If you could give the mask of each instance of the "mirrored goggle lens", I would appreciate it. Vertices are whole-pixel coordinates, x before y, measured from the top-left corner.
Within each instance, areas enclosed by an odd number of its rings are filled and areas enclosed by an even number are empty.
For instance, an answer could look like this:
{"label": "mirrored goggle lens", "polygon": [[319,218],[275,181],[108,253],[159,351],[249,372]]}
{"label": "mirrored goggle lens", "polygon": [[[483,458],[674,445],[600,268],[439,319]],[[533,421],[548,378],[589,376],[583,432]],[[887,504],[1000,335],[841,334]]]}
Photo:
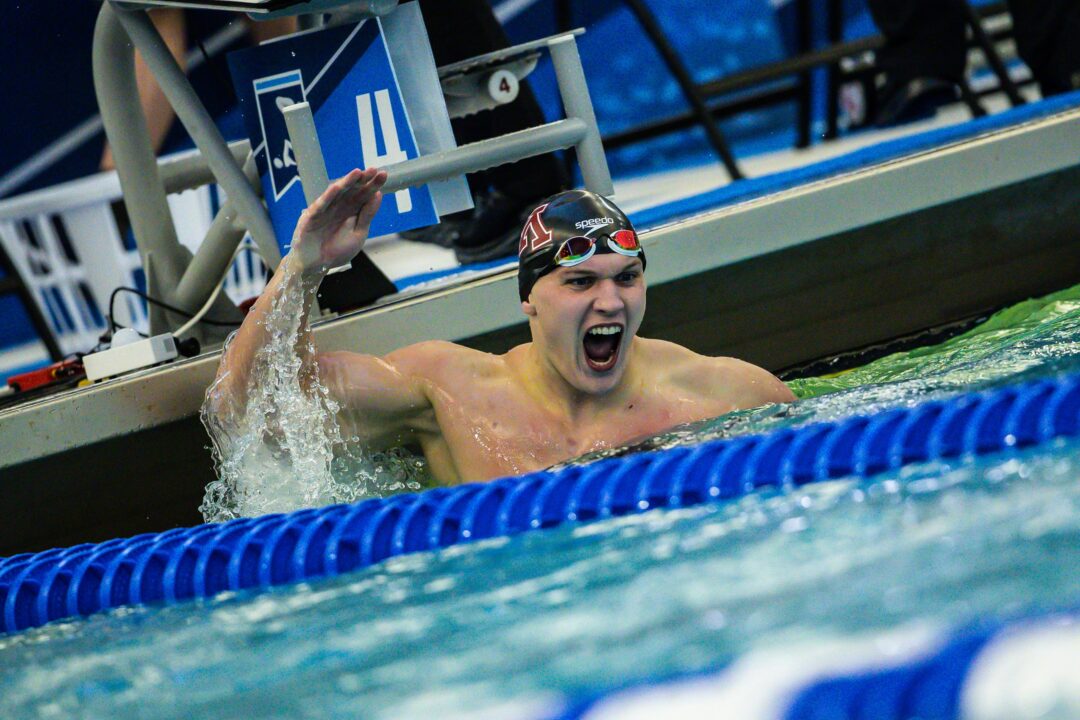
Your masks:
{"label": "mirrored goggle lens", "polygon": [[612,244],[612,249],[616,249],[635,253],[640,250],[640,244],[635,231],[627,229],[623,229],[617,231],[610,236],[610,241]]}
{"label": "mirrored goggle lens", "polygon": [[579,263],[589,258],[593,253],[595,249],[595,243],[591,238],[583,237],[572,237],[565,241],[560,247],[555,256],[555,263],[559,265],[571,265]]}

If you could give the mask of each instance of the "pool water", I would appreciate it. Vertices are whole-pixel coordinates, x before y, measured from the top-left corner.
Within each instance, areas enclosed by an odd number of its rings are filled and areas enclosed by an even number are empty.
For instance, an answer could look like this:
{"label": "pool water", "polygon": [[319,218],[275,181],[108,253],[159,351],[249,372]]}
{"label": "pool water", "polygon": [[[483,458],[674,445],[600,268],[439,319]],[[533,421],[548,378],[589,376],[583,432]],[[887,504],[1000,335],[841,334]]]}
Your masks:
{"label": "pool water", "polygon": [[[843,479],[787,491],[761,491],[722,505],[669,510],[503,538],[398,558],[347,576],[253,595],[233,595],[166,608],[126,608],[0,638],[0,717],[265,718],[551,717],[583,697],[649,680],[720,668],[746,653],[914,628],[935,630],[1076,604],[1080,596],[1080,441],[1059,441],[1022,452],[909,466],[868,480]],[[682,444],[906,405],[971,389],[1080,370],[1080,287],[996,315],[987,324],[940,346],[891,357],[834,378],[792,383],[804,400],[790,406],[738,413],[667,434],[642,446]]]}

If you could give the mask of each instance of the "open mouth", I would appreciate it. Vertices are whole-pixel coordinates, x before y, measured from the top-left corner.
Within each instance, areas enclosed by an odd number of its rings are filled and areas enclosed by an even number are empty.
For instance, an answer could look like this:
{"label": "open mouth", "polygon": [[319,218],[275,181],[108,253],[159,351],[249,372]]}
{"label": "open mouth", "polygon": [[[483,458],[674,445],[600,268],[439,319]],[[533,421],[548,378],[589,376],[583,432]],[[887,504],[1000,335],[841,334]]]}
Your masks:
{"label": "open mouth", "polygon": [[600,372],[610,370],[617,363],[623,330],[622,325],[612,324],[593,326],[586,331],[583,341],[586,362],[590,369]]}

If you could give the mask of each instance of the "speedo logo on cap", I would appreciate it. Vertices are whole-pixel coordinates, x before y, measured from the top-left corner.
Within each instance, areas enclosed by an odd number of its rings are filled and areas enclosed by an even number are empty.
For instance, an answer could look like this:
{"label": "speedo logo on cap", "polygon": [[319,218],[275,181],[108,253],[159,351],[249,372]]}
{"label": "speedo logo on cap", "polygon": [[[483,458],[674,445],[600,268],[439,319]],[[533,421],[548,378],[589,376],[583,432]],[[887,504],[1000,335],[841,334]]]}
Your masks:
{"label": "speedo logo on cap", "polygon": [[574,224],[577,229],[593,228],[603,226],[615,224],[615,219],[608,217],[600,217],[598,218],[593,218],[580,221]]}

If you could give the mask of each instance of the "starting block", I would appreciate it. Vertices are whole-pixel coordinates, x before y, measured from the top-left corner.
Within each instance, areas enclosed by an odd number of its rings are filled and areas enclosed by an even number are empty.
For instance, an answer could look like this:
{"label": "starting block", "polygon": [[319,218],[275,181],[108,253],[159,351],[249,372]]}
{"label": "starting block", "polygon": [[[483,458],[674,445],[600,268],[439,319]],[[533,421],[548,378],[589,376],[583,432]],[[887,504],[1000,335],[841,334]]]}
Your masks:
{"label": "starting block", "polygon": [[[575,40],[580,30],[535,41],[435,69],[429,43],[406,30],[414,4],[399,6],[393,0],[105,0],[95,30],[93,66],[99,103],[151,295],[192,312],[208,299],[245,232],[250,234],[268,267],[277,267],[285,241],[278,240],[286,223],[272,223],[261,196],[271,203],[254,154],[238,163],[148,17],[145,11],[159,5],[244,12],[257,19],[300,14],[303,27],[313,28],[376,19],[393,67],[389,98],[369,91],[369,103],[360,102],[361,91],[351,100],[357,116],[350,121],[358,140],[343,159],[332,141],[322,142],[313,105],[296,93],[263,109],[271,113],[281,111],[292,156],[279,156],[280,168],[267,156],[265,172],[290,169],[285,161],[294,162],[306,202],[320,194],[341,168],[379,164],[389,173],[384,193],[395,193],[427,186],[437,216],[472,206],[462,175],[573,146],[586,188],[608,196],[614,192]],[[228,198],[194,259],[177,241],[138,102],[133,66],[128,60],[136,47],[202,154],[197,167],[190,168],[186,181],[196,184],[218,182]],[[514,100],[522,82],[545,51],[550,53],[567,118],[457,148],[447,120],[483,111]],[[415,156],[397,142],[399,153],[388,152],[387,136],[378,117],[387,106],[392,114],[396,93],[401,99],[416,148]],[[166,332],[170,324],[164,311],[150,310],[151,334]],[[395,125],[398,140],[402,142],[404,125]],[[437,111],[423,104],[437,98]],[[274,178],[270,192],[280,193]]]}

